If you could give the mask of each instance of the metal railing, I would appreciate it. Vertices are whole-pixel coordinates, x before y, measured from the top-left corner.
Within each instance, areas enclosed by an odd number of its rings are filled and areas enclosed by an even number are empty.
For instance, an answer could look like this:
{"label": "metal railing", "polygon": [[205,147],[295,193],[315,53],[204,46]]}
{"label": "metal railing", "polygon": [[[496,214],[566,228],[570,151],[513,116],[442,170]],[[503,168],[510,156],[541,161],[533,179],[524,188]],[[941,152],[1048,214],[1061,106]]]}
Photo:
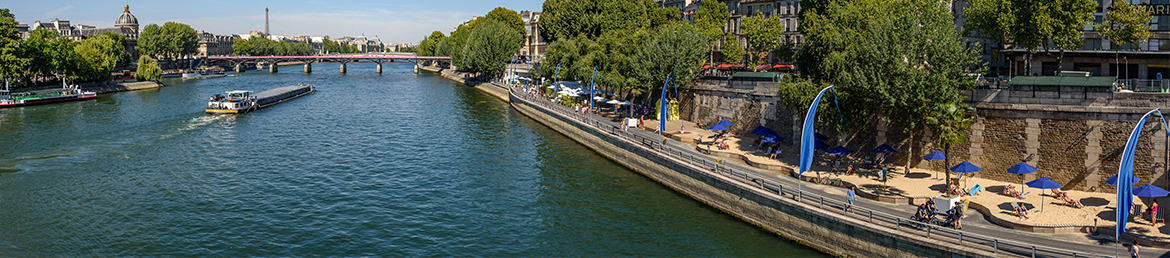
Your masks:
{"label": "metal railing", "polygon": [[624,130],[620,126],[598,120],[564,106],[557,104],[539,96],[532,96],[518,88],[510,88],[511,96],[522,98],[526,104],[534,104],[570,120],[634,143],[665,159],[673,159],[702,168],[702,172],[719,180],[719,175],[740,183],[750,191],[762,191],[768,193],[760,195],[779,202],[781,198],[789,198],[825,212],[850,217],[875,226],[879,226],[961,246],[981,249],[997,254],[1034,257],[1111,257],[1106,255],[1081,252],[1052,247],[996,238],[979,234],[967,233],[934,223],[924,223],[916,221],[907,216],[898,216],[854,205],[852,212],[844,212],[847,204],[834,198],[824,196],[797,189],[796,185],[784,184],[750,173],[742,172],[709,160],[714,158],[686,149],[681,150],[666,146],[664,140],[647,138]]}
{"label": "metal railing", "polygon": [[1124,88],[1137,92],[1164,92],[1168,89],[1170,89],[1170,80],[1166,79],[1161,80],[1153,79],[1118,79],[1116,83],[1124,85]]}

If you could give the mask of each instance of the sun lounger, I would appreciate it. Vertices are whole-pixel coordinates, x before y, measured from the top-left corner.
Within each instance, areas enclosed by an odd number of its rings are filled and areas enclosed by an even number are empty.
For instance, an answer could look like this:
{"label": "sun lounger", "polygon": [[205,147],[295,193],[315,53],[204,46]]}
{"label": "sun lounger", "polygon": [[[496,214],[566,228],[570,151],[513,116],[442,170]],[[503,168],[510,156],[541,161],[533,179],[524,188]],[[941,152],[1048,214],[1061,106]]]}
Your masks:
{"label": "sun lounger", "polygon": [[1059,197],[1068,205],[1077,208],[1082,208],[1085,206],[1078,201],[1069,197],[1066,192],[1061,192],[1061,193],[1056,196]]}
{"label": "sun lounger", "polygon": [[1021,218],[1019,219],[1022,220],[1028,218],[1026,212],[1027,214],[1027,210],[1019,205],[1017,202],[1011,202],[1011,204],[1013,208],[1013,214]]}
{"label": "sun lounger", "polygon": [[1155,221],[1153,223],[1155,224],[1159,222],[1165,223],[1164,222],[1164,217],[1165,211],[1164,209],[1160,209],[1157,213],[1155,217]]}
{"label": "sun lounger", "polygon": [[968,194],[970,196],[972,196],[982,191],[983,191],[982,186],[978,184],[976,184],[976,185],[972,187]]}

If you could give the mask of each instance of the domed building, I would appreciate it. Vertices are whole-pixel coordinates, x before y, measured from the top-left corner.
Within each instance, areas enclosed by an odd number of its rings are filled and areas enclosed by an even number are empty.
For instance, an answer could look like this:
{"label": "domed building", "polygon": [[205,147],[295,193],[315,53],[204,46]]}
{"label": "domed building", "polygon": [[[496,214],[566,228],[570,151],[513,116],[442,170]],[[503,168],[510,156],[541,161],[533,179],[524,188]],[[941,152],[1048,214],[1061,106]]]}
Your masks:
{"label": "domed building", "polygon": [[137,19],[134,15],[130,13],[128,3],[124,7],[124,12],[116,19],[115,23],[115,27],[120,28],[130,28],[134,34],[138,34],[139,30],[139,25]]}

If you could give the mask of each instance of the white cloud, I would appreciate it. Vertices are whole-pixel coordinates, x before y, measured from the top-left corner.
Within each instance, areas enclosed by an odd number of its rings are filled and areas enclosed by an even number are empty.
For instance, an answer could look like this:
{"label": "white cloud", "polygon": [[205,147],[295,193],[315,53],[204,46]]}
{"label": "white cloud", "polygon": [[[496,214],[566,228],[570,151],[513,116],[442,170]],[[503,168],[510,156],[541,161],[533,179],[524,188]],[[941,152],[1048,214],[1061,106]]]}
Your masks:
{"label": "white cloud", "polygon": [[59,15],[65,11],[73,8],[75,6],[69,5],[71,6],[66,6],[55,10],[44,13],[41,16],[42,19],[48,19],[55,18]]}

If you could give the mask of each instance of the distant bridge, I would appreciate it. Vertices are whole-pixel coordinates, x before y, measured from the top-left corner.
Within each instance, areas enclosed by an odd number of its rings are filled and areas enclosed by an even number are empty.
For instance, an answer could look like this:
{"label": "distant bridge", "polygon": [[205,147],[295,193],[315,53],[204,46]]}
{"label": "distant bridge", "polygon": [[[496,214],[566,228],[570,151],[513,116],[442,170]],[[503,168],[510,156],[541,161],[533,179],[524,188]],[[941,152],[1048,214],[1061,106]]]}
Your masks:
{"label": "distant bridge", "polygon": [[233,66],[237,72],[244,72],[243,64],[249,62],[265,62],[269,64],[269,71],[275,74],[278,70],[276,64],[282,62],[304,62],[304,73],[312,73],[312,63],[332,62],[336,63],[340,63],[340,73],[346,73],[346,64],[350,62],[355,62],[363,60],[372,62],[377,64],[377,73],[382,74],[382,63],[389,62],[394,62],[394,60],[404,60],[415,64],[415,73],[417,73],[418,66],[418,62],[426,60],[450,60],[450,57],[425,56],[405,56],[383,55],[347,55],[343,56],[216,56],[206,57],[210,60],[221,60],[229,62]]}

